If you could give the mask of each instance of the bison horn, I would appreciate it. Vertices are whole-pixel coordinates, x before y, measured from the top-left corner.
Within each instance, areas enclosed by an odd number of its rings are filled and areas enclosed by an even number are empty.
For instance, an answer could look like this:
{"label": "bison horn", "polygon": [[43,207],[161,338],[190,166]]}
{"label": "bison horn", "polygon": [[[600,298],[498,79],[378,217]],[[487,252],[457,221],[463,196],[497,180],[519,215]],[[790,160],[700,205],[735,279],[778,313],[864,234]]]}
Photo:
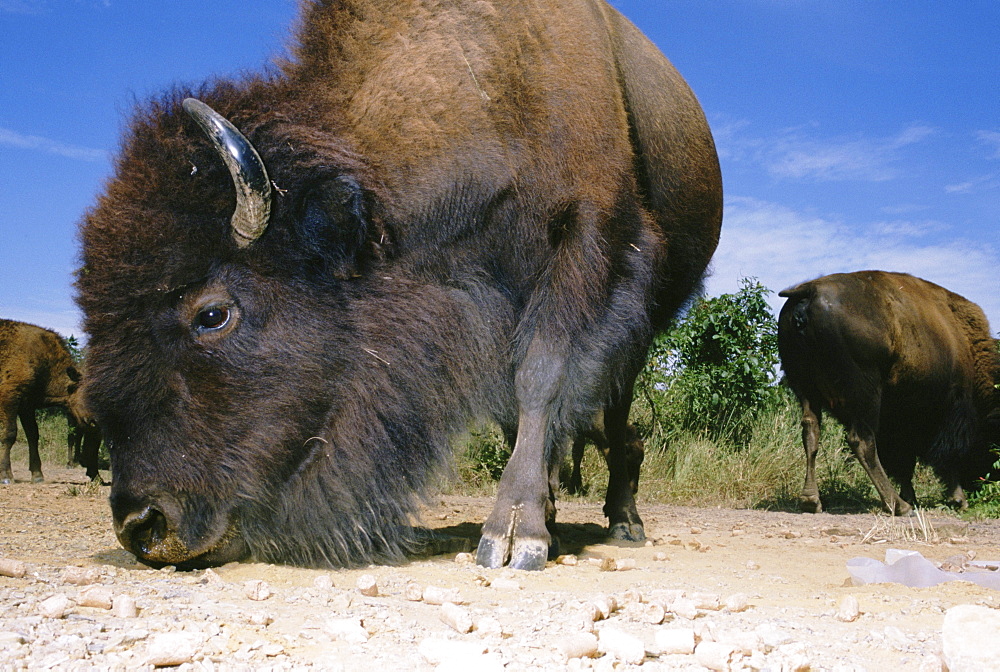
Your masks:
{"label": "bison horn", "polygon": [[250,141],[230,122],[203,102],[193,98],[186,98],[182,104],[184,109],[197,123],[211,141],[231,173],[237,195],[236,208],[230,220],[234,239],[239,247],[247,247],[262,235],[268,224],[271,205],[271,191],[270,182],[262,160]]}

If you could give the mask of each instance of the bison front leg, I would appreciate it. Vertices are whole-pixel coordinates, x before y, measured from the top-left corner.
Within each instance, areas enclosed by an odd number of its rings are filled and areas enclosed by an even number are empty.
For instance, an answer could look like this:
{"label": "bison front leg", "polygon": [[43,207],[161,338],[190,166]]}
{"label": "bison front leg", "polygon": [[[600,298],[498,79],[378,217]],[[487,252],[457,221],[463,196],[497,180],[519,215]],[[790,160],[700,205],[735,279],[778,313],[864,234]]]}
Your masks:
{"label": "bison front leg", "polygon": [[553,467],[562,456],[561,450],[568,442],[568,435],[557,433],[558,420],[555,402],[565,381],[567,348],[537,336],[533,340],[517,373],[515,381],[519,405],[518,427],[513,452],[500,480],[496,502],[492,512],[484,524],[477,554],[478,565],[495,568],[508,564],[515,569],[542,570],[548,557],[555,517],[554,494],[550,482]]}
{"label": "bison front leg", "polygon": [[819,448],[819,441],[821,426],[821,409],[817,403],[814,407],[808,399],[803,398],[801,402],[802,412],[801,426],[803,446],[806,458],[806,467],[804,483],[799,502],[800,510],[810,513],[819,513],[823,510],[820,498],[815,471],[816,456]]}
{"label": "bison front leg", "polygon": [[500,480],[495,507],[483,526],[482,535],[477,552],[477,561],[481,566],[496,568],[509,564],[513,569],[540,570],[544,568],[552,538],[548,530],[547,512],[550,508],[554,525],[554,504],[550,499],[549,471],[545,451],[548,417],[542,413],[521,414],[514,450]]}

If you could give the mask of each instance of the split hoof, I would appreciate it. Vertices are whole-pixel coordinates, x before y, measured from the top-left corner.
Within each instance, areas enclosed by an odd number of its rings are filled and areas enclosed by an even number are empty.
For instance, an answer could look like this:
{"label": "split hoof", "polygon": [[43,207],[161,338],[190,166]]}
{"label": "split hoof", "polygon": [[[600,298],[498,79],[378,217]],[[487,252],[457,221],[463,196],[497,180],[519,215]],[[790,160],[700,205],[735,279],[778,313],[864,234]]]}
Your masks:
{"label": "split hoof", "polygon": [[626,523],[625,522],[612,524],[609,529],[609,537],[617,541],[634,542],[644,542],[646,538],[643,525],[640,523]]}

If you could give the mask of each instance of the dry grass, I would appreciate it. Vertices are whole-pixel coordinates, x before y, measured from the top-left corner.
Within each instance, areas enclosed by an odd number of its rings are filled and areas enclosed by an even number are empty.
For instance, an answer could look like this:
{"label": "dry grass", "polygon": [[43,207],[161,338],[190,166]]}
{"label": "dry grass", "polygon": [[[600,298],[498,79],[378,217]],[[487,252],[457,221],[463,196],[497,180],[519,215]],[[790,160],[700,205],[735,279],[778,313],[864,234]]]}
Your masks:
{"label": "dry grass", "polygon": [[896,542],[901,541],[923,543],[932,543],[940,540],[940,536],[923,512],[919,509],[915,509],[912,516],[901,517],[886,515],[876,515],[873,524],[860,543],[871,543]]}

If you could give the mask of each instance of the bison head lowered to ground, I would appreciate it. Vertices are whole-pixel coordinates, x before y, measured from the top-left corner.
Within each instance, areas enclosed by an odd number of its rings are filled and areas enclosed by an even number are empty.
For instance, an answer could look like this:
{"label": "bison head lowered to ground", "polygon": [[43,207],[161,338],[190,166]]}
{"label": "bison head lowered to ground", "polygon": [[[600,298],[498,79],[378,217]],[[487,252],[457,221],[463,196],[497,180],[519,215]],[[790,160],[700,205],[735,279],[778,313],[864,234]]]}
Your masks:
{"label": "bison head lowered to ground", "polygon": [[[71,426],[90,426],[89,417],[83,407],[79,384],[81,376],[65,341],[53,331],[22,322],[0,319],[0,443],[0,483],[13,483],[10,452],[17,435],[17,420],[20,418],[29,448],[29,468],[33,483],[44,481],[39,452],[39,431],[35,413],[38,409],[50,406],[61,406],[68,411]],[[97,479],[97,447],[100,442],[99,430],[90,429],[92,435],[80,462],[86,467],[88,478]],[[70,453],[72,458],[72,437],[69,437]]]}
{"label": "bison head lowered to ground", "polygon": [[632,385],[655,329],[662,328],[696,288],[717,242],[721,217],[721,181],[713,143],[698,102],[668,61],[632,25],[602,0],[465,1],[444,5],[392,0],[305,2],[292,56],[276,73],[171,93],[137,111],[112,179],[85,221],[78,297],[90,336],[87,397],[109,439],[114,481],[110,502],[121,543],[147,562],[195,566],[246,558],[314,565],[339,565],[398,559],[411,542],[412,513],[436,468],[447,462],[451,437],[479,417],[496,420],[515,444],[477,553],[481,565],[540,569],[554,540],[554,475],[571,440],[604,411],[610,473],[607,508],[613,535],[642,539],[624,448]]}
{"label": "bison head lowered to ground", "polygon": [[[963,508],[967,505],[963,488],[988,471],[994,457],[988,448],[1000,440],[1000,395],[994,387],[1000,380],[1000,365],[985,315],[977,305],[937,285],[906,274],[873,271],[829,275],[784,290],[779,294],[788,298],[780,313],[778,333],[780,357],[788,382],[803,404],[802,435],[808,466],[800,502],[804,511],[822,511],[815,474],[822,410],[830,412],[847,430],[848,442],[890,511],[898,515],[909,513],[916,502],[911,480],[917,457],[933,467],[948,489],[950,503]],[[886,475],[894,477],[902,488],[898,495]]]}

